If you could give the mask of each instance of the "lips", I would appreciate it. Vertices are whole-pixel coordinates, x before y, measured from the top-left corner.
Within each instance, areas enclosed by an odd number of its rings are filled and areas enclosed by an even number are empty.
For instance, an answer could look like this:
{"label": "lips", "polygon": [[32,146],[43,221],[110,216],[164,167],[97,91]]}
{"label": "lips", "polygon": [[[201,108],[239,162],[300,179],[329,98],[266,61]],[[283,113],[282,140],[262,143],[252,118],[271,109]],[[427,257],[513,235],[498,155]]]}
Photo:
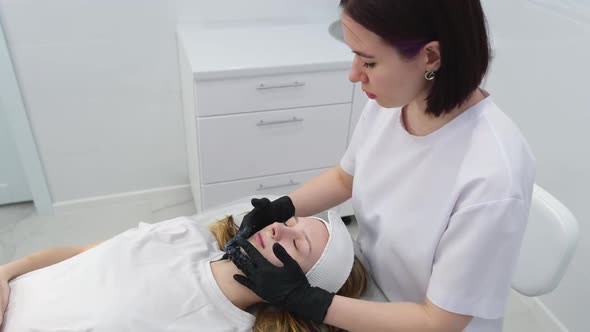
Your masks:
{"label": "lips", "polygon": [[368,98],[372,99],[376,99],[377,96],[376,95],[369,92],[363,89],[362,90],[367,94]]}
{"label": "lips", "polygon": [[265,247],[265,245],[261,235],[259,231],[255,236],[256,236],[256,240],[260,246],[264,249]]}

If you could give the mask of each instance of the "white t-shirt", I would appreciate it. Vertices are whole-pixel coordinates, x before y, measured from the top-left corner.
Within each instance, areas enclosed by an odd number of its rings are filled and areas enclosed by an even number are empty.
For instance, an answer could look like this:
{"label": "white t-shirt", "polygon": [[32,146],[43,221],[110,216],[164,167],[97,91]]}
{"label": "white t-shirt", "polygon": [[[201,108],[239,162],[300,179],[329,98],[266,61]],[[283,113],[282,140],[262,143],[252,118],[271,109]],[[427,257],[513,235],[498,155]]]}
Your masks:
{"label": "white t-shirt", "polygon": [[90,331],[97,332],[136,331],[147,332],[180,331],[251,331],[255,317],[235,307],[222,293],[212,275],[210,261],[218,259],[222,254],[210,232],[202,225],[189,218],[182,217],[155,224],[140,223],[138,227],[127,231],[81,254],[55,265],[22,276],[10,282],[11,294],[5,322],[4,332],[45,331],[75,332]]}
{"label": "white t-shirt", "polygon": [[465,331],[472,332],[501,332],[503,317],[513,274],[528,217],[535,172],[535,160],[525,140],[513,122],[488,97],[436,131],[423,137],[410,135],[404,128],[401,121],[401,109],[384,109],[373,101],[369,101],[358,123],[349,147],[341,161],[341,168],[354,177],[352,200],[355,215],[359,223],[358,245],[375,281],[390,301],[408,301],[422,303],[426,297],[437,306],[451,312],[475,316]]}

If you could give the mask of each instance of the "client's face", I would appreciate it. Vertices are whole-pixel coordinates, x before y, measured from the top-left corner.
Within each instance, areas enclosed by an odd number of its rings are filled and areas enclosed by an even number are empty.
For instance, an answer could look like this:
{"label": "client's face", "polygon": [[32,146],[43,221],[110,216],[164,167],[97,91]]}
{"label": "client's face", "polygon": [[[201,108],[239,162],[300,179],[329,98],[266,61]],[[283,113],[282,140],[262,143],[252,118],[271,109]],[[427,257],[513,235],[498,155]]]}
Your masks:
{"label": "client's face", "polygon": [[295,261],[297,261],[304,272],[309,271],[322,254],[327,243],[329,236],[327,229],[323,222],[314,218],[305,218],[295,217],[290,219],[285,223],[275,223],[268,226],[256,233],[248,239],[261,254],[275,266],[282,266],[281,262],[274,254],[272,247],[274,243],[279,243]]}

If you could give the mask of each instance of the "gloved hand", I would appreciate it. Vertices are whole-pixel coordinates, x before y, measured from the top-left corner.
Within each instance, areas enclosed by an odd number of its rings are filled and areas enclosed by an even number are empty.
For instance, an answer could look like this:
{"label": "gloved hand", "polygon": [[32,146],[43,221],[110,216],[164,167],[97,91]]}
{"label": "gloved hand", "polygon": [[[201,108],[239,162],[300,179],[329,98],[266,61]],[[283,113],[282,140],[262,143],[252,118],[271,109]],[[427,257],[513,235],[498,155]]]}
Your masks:
{"label": "gloved hand", "polygon": [[260,199],[254,198],[250,201],[254,208],[244,216],[236,237],[227,242],[225,246],[225,252],[224,259],[238,251],[236,242],[236,238],[240,237],[246,239],[265,227],[275,222],[285,222],[295,215],[295,208],[289,196],[283,196],[271,202],[268,198],[262,198]]}
{"label": "gloved hand", "polygon": [[264,300],[276,306],[281,307],[305,319],[322,324],[335,294],[326,291],[318,287],[311,287],[304,273],[297,262],[289,255],[281,245],[276,242],[273,246],[273,251],[276,256],[284,265],[283,267],[274,266],[263,256],[245,238],[237,237],[236,242],[245,252],[247,256],[239,250],[231,257],[236,266],[245,273],[246,277],[235,274],[234,279],[251,290]]}
{"label": "gloved hand", "polygon": [[260,199],[254,198],[250,201],[254,208],[249,213],[245,215],[240,226],[238,234],[245,238],[248,238],[265,227],[275,222],[285,222],[295,215],[295,208],[289,196],[283,196],[271,202],[268,198],[262,198]]}

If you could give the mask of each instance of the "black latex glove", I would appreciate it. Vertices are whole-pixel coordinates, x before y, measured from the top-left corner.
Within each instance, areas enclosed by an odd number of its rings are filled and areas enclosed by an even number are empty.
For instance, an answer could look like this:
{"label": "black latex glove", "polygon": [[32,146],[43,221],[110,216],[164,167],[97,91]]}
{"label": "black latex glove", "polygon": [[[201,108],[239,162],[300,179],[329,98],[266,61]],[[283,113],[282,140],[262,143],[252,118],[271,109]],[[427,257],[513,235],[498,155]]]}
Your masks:
{"label": "black latex glove", "polygon": [[295,208],[289,196],[283,196],[271,202],[268,198],[262,198],[260,199],[254,198],[250,201],[254,208],[247,214],[243,218],[238,234],[244,238],[248,238],[255,233],[267,226],[275,222],[285,222],[295,215]]}
{"label": "black latex glove", "polygon": [[284,265],[283,267],[274,266],[251,245],[246,239],[239,237],[235,239],[239,246],[244,249],[247,256],[239,249],[231,258],[235,265],[245,273],[246,277],[235,274],[234,279],[251,290],[264,300],[274,305],[285,309],[304,319],[320,324],[324,321],[327,311],[333,300],[334,294],[317,287],[311,287],[304,273],[298,264],[285,250],[278,242],[273,245],[273,251],[275,255]]}
{"label": "black latex glove", "polygon": [[240,237],[246,239],[265,227],[275,222],[285,222],[295,215],[295,208],[289,196],[283,196],[271,202],[268,198],[254,198],[250,201],[254,208],[244,216],[236,237],[227,242],[225,248],[226,255],[224,255],[224,259],[235,254],[234,253],[239,252],[236,242],[236,238]]}

